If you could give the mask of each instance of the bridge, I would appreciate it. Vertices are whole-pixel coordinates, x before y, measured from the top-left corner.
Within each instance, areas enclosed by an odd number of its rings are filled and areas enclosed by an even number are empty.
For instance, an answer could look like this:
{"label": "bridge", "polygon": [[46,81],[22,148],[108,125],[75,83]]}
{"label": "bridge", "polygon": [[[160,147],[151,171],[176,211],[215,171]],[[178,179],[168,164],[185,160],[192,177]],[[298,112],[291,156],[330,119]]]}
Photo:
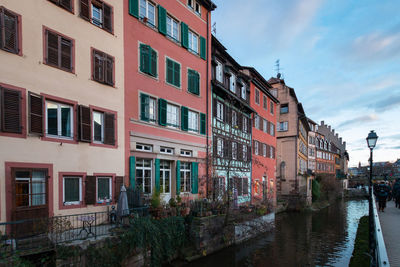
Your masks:
{"label": "bridge", "polygon": [[390,266],[400,266],[400,209],[395,207],[395,203],[393,201],[389,201],[386,208],[384,212],[379,212],[378,214],[380,222],[387,253],[389,260]]}

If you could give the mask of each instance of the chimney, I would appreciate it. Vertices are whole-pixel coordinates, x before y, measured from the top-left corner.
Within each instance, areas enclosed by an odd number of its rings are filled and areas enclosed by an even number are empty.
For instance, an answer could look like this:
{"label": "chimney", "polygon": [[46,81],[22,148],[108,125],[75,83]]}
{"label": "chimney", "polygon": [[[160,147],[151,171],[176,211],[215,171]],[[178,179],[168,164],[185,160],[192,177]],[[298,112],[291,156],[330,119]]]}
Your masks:
{"label": "chimney", "polygon": [[346,142],[343,142],[343,146],[345,150],[346,147]]}
{"label": "chimney", "polygon": [[332,134],[334,135],[335,134],[335,130],[333,128],[332,130]]}
{"label": "chimney", "polygon": [[324,126],[324,121],[321,121],[321,126]]}
{"label": "chimney", "polygon": [[331,131],[331,127],[332,126],[328,125],[328,130]]}
{"label": "chimney", "polygon": [[339,141],[341,144],[342,142],[342,138],[340,136]]}
{"label": "chimney", "polygon": [[335,135],[336,139],[340,138],[339,137],[337,132]]}

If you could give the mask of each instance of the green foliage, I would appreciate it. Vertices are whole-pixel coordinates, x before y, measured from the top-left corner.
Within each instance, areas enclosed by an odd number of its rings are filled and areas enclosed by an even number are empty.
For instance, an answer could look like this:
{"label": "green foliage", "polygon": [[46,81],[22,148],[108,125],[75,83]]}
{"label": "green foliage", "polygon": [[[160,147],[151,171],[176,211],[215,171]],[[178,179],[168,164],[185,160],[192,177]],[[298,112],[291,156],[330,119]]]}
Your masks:
{"label": "green foliage", "polygon": [[320,185],[318,181],[314,179],[313,181],[312,179],[312,200],[313,202],[317,201],[320,197],[321,192],[320,189]]}
{"label": "green foliage", "polygon": [[366,267],[370,266],[370,258],[367,254],[369,251],[369,239],[368,220],[368,216],[365,216],[360,219],[355,242],[352,256],[350,260],[349,267]]}
{"label": "green foliage", "polygon": [[161,203],[160,190],[155,190],[152,195],[150,203],[152,208],[159,208]]}
{"label": "green foliage", "polygon": [[172,207],[176,207],[177,206],[177,202],[176,202],[175,198],[170,198],[169,202],[169,206]]}

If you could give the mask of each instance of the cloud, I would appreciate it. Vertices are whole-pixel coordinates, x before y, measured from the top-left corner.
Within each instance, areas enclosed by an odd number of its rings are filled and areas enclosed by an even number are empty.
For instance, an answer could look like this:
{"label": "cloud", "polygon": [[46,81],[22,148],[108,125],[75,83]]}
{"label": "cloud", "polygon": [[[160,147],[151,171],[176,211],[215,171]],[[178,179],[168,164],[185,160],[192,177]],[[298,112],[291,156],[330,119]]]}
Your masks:
{"label": "cloud", "polygon": [[394,146],[396,147],[392,147],[391,149],[400,150],[400,146]]}
{"label": "cloud", "polygon": [[378,120],[378,116],[374,114],[370,114],[372,115],[366,115],[354,118],[354,119],[347,120],[343,122],[338,125],[338,128],[342,128],[342,127],[350,125],[366,123],[371,122]]}
{"label": "cloud", "polygon": [[394,94],[388,96],[383,99],[377,101],[369,105],[369,107],[375,109],[376,112],[381,112],[393,109],[394,108],[400,107],[400,92],[394,92]]}

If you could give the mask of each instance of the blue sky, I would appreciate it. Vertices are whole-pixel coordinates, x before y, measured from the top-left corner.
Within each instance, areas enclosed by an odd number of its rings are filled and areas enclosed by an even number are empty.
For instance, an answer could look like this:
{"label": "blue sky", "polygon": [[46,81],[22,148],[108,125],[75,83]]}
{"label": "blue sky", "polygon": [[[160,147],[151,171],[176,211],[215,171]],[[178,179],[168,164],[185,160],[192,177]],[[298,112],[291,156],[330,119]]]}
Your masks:
{"label": "blue sky", "polygon": [[374,161],[393,161],[400,157],[400,14],[400,1],[394,0],[389,1],[365,0],[361,1],[349,0],[214,0],[218,7],[212,14],[212,23],[216,22],[216,36],[224,45],[232,56],[242,65],[255,67],[266,79],[276,75],[274,64],[276,59],[280,59],[282,71],[286,84],[294,88],[299,99],[303,104],[307,116],[319,123],[322,120],[333,127],[347,143],[347,148],[350,154],[350,165],[367,164],[369,153],[365,139],[370,130],[375,130],[379,137],[377,146],[374,151]]}

